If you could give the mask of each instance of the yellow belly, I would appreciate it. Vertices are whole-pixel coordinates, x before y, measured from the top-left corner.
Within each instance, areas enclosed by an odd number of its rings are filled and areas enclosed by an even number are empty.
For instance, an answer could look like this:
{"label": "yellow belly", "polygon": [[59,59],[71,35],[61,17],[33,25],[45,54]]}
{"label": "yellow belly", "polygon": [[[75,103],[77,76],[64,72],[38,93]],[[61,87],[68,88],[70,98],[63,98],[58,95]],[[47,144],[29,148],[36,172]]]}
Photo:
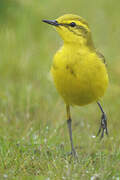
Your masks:
{"label": "yellow belly", "polygon": [[96,58],[96,56],[92,55],[91,57],[90,54],[86,60],[83,55],[82,60],[79,60],[79,58],[74,60],[70,60],[70,61],[65,58],[65,56],[62,56],[63,59],[61,59],[60,55],[55,57],[53,65],[51,69],[51,70],[56,87],[58,91],[63,98],[66,104],[73,105],[78,105],[80,106],[85,105],[98,100],[103,96],[106,89],[108,85],[108,77],[105,65],[104,64],[100,59]]}

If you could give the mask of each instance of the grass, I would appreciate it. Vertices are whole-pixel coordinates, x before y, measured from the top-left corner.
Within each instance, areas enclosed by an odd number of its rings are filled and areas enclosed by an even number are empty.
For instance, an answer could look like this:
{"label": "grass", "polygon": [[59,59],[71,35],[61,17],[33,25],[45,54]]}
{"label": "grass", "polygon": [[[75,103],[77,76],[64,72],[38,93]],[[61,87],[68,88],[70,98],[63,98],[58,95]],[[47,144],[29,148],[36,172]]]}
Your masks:
{"label": "grass", "polygon": [[[120,117],[120,102],[119,98],[120,94],[120,65],[119,44],[120,38],[119,33],[120,19],[119,8],[120,2],[110,1],[109,2],[102,0],[89,2],[88,0],[82,0],[73,5],[73,1],[54,1],[50,2],[47,0],[42,2],[38,1],[34,2],[29,0],[23,1],[1,0],[0,11],[0,179],[21,179],[25,180],[29,179],[42,180],[73,180],[82,179],[101,180],[120,179],[120,138],[119,133],[120,125],[119,121]],[[52,28],[41,23],[41,19],[46,18],[55,18],[62,14],[71,12],[81,15],[87,19],[91,27],[93,36],[96,46],[104,53],[108,63],[108,70],[110,78],[110,85],[102,103],[108,116],[109,137],[100,142],[98,138],[94,138],[97,132],[99,126],[101,114],[96,104],[92,104],[81,108],[77,107],[72,107],[73,127],[73,133],[74,141],[79,159],[79,163],[65,155],[70,149],[68,133],[67,129],[64,103],[57,93],[50,76],[49,71],[51,64],[53,55],[59,47],[61,43],[60,39]]]}

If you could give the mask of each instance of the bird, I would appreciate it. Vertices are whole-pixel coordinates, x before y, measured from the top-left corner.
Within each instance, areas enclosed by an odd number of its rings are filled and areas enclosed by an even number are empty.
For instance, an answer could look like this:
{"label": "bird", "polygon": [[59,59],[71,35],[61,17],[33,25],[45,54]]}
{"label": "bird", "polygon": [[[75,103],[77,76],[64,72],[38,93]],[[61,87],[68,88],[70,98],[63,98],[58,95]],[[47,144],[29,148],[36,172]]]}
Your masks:
{"label": "bird", "polygon": [[90,28],[86,20],[80,16],[72,14],[66,14],[61,16],[54,20],[49,20],[43,19],[42,21],[53,26],[56,30],[62,39],[63,43],[59,50],[55,53],[52,64],[51,68],[51,72],[57,90],[63,99],[66,106],[67,122],[71,147],[71,152],[70,154],[76,157],[77,155],[73,142],[72,131],[72,120],[70,110],[70,106],[83,106],[91,103],[96,102],[96,103],[100,109],[102,115],[101,116],[100,126],[98,131],[97,136],[100,135],[101,140],[104,136],[104,132],[108,136],[107,121],[107,116],[100,103],[101,98],[104,94],[108,86],[109,80],[106,66],[106,62],[104,57],[95,47],[93,42]]}

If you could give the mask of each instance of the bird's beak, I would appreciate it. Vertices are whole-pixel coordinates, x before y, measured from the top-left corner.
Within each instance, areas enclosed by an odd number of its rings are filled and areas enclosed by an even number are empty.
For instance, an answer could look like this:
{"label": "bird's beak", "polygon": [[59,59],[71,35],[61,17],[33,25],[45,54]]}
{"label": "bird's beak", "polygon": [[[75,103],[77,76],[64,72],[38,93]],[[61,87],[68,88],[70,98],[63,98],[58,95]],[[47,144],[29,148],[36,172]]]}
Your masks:
{"label": "bird's beak", "polygon": [[59,26],[60,24],[55,20],[41,20],[44,22],[54,26]]}

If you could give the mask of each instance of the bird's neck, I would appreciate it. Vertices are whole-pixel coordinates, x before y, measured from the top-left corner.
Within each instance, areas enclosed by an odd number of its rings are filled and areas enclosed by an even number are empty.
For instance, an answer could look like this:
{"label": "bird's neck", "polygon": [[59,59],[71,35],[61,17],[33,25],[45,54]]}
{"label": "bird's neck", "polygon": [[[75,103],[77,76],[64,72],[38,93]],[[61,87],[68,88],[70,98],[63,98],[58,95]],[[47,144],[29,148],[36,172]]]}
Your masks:
{"label": "bird's neck", "polygon": [[77,41],[71,41],[73,42],[69,41],[66,41],[68,42],[64,41],[64,46],[68,48],[70,51],[70,48],[73,52],[73,50],[77,50],[80,49],[78,50],[82,49],[93,50],[95,49],[94,46],[93,42],[91,37],[87,39],[87,40],[82,38]]}

